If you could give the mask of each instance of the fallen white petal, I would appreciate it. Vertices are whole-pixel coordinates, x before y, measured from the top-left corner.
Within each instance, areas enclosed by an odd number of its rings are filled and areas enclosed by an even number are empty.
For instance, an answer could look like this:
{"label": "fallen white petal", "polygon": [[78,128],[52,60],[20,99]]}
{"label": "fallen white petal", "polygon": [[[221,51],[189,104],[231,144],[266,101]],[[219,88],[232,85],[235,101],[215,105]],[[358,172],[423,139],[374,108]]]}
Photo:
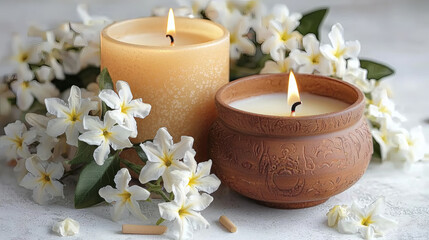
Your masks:
{"label": "fallen white petal", "polygon": [[60,222],[58,222],[52,227],[52,231],[56,232],[57,233],[61,236],[73,236],[79,233],[80,225],[78,222],[70,218],[66,218],[66,219]]}

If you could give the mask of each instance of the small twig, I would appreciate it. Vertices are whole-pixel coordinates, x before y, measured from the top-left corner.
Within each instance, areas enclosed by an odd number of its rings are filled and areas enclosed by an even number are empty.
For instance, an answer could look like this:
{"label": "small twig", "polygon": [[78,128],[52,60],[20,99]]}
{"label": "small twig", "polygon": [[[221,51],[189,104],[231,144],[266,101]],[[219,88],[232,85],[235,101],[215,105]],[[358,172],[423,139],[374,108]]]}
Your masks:
{"label": "small twig", "polygon": [[81,165],[77,167],[73,169],[72,169],[64,174],[59,180],[61,182],[67,177],[75,173],[81,169],[84,165]]}

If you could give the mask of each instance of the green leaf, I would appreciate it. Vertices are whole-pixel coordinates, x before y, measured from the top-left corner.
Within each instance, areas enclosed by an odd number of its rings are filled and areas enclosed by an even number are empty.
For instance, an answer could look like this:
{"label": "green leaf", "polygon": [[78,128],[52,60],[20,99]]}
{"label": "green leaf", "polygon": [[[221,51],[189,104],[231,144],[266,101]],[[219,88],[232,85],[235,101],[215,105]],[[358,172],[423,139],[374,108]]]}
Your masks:
{"label": "green leaf", "polygon": [[[136,151],[139,157],[142,161],[142,162],[146,163],[148,160],[148,159],[145,153],[141,147],[140,148],[140,143],[136,143],[138,144],[134,144],[133,147]],[[147,140],[144,142],[153,141],[151,138],[150,140]]]}
{"label": "green leaf", "polygon": [[248,39],[255,45],[256,50],[254,55],[241,54],[239,58],[236,62],[231,64],[230,75],[230,81],[243,77],[251,75],[258,74],[264,66],[267,60],[271,59],[271,55],[262,53],[261,44],[257,42],[256,37],[256,32],[252,29],[250,29],[247,35]]}
{"label": "green leaf", "polygon": [[368,72],[367,78],[370,79],[380,80],[380,79],[390,75],[394,74],[394,70],[391,68],[387,66],[380,63],[374,62],[369,60],[361,59],[360,62],[361,67],[367,70]]}
{"label": "green leaf", "polygon": [[113,91],[113,82],[109,73],[106,67],[101,71],[99,81],[99,86],[100,90],[107,89],[112,89]]}
{"label": "green leaf", "polygon": [[[99,85],[100,91],[104,89],[112,89],[113,91],[113,82],[107,68],[105,68],[101,71],[99,79]],[[108,106],[103,102],[102,103],[102,113],[101,115],[103,119],[105,114],[109,109]]]}
{"label": "green leaf", "polygon": [[96,146],[92,145],[88,145],[87,143],[80,141],[78,143],[78,149],[73,159],[68,162],[68,163],[72,165],[83,164],[89,163],[94,160],[93,157],[93,153],[96,148]]}
{"label": "green leaf", "polygon": [[[55,79],[51,82],[62,92],[68,89],[72,86],[74,85],[82,88],[86,88],[89,83],[96,82],[97,77],[100,73],[100,69],[97,67],[90,66],[82,70],[77,74],[69,75],[67,73],[64,80],[61,80]],[[37,66],[37,68],[39,67],[41,66]]]}
{"label": "green leaf", "polygon": [[161,218],[160,217],[156,223],[156,225],[159,225],[165,221],[165,219]]}
{"label": "green leaf", "polygon": [[99,189],[108,185],[114,186],[114,177],[120,169],[119,158],[117,154],[109,157],[102,166],[97,165],[95,161],[91,161],[82,171],[79,178],[76,188],[75,193],[75,201],[74,199],[75,208],[79,209],[89,207],[104,201],[104,199],[99,196]]}
{"label": "green leaf", "polygon": [[303,35],[305,35],[310,33],[314,33],[318,40],[319,38],[319,28],[326,15],[328,11],[328,8],[323,8],[304,14],[300,21],[300,25],[295,29]]}
{"label": "green leaf", "polygon": [[134,171],[135,173],[140,174],[141,170],[143,167],[143,166],[135,164],[124,159],[120,159],[121,162],[130,169]]}
{"label": "green leaf", "polygon": [[374,151],[373,153],[373,157],[380,158],[381,160],[381,149],[379,144],[373,137],[373,147]]}

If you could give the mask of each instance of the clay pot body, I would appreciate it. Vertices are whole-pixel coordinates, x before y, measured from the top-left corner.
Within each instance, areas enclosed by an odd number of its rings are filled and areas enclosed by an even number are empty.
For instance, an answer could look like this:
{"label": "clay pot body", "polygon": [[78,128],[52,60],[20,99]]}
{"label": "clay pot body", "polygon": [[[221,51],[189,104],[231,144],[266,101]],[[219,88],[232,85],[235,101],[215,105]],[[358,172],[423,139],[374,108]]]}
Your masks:
{"label": "clay pot body", "polygon": [[244,196],[254,199],[267,206],[279,208],[301,208],[313,206],[325,202],[328,198],[345,190],[355,183],[363,175],[370,161],[373,151],[372,137],[368,127],[367,121],[363,115],[365,104],[364,96],[357,88],[345,82],[321,76],[296,74],[300,92],[306,92],[338,99],[350,104],[349,107],[339,112],[311,116],[295,117],[286,117],[270,116],[246,112],[230,107],[229,103],[240,99],[263,94],[286,91],[288,74],[273,74],[271,75],[257,75],[237,80],[226,85],[216,93],[216,106],[219,114],[210,131],[209,152],[215,172],[222,182]]}

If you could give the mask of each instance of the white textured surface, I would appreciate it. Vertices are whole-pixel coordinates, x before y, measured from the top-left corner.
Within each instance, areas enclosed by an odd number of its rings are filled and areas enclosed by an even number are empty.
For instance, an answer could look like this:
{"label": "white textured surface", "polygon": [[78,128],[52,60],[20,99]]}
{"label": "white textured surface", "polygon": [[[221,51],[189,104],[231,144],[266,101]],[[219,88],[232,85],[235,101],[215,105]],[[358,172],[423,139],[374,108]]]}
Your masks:
{"label": "white textured surface", "polygon": [[[371,163],[369,169],[357,184],[323,204],[312,208],[299,210],[279,210],[263,207],[223,187],[214,195],[215,201],[203,214],[211,224],[210,229],[196,232],[195,239],[361,239],[356,235],[342,235],[327,227],[325,214],[331,206],[338,204],[351,204],[353,198],[368,204],[379,196],[385,196],[387,203],[386,213],[399,221],[399,227],[383,239],[429,239],[429,163],[417,163],[407,171],[394,169],[387,165]],[[423,124],[425,135],[429,139],[429,126],[423,122],[429,117],[427,69],[429,49],[429,14],[429,1],[408,1],[370,0],[356,1],[330,0],[323,3],[312,1],[285,1],[292,11],[306,12],[320,6],[330,6],[330,13],[323,27],[322,37],[326,40],[326,33],[334,22],[341,22],[345,29],[346,39],[350,40],[359,39],[362,45],[361,56],[384,61],[396,69],[396,75],[390,79],[398,107],[409,119],[407,127]],[[0,166],[0,239],[58,239],[50,230],[54,223],[69,216],[81,223],[81,231],[79,235],[66,239],[165,239],[165,237],[140,237],[120,234],[121,225],[111,221],[108,206],[104,205],[82,210],[73,210],[73,196],[74,180],[68,180],[65,193],[66,198],[48,206],[40,206],[31,201],[31,192],[17,186],[10,168],[2,162]],[[24,33],[29,25],[37,23],[42,26],[52,26],[62,21],[78,20],[74,9],[78,1],[63,1],[1,0],[0,5],[0,57],[5,57],[8,52],[11,33],[16,32]],[[96,14],[109,16],[116,20],[147,15],[154,4],[169,6],[168,1],[137,1],[94,0],[90,2],[90,7]],[[224,213],[238,225],[238,232],[233,234],[226,232],[216,221]],[[143,211],[154,221],[159,217],[155,206],[145,205]],[[1,64],[0,73],[4,74],[12,70],[7,65]],[[123,223],[138,223],[136,219],[131,218]],[[265,1],[271,6],[278,0]]]}

